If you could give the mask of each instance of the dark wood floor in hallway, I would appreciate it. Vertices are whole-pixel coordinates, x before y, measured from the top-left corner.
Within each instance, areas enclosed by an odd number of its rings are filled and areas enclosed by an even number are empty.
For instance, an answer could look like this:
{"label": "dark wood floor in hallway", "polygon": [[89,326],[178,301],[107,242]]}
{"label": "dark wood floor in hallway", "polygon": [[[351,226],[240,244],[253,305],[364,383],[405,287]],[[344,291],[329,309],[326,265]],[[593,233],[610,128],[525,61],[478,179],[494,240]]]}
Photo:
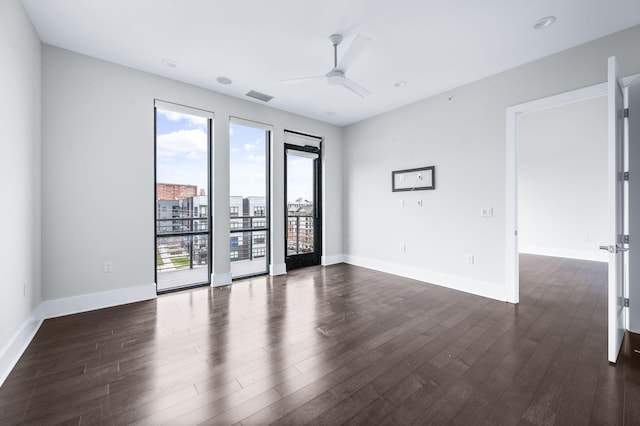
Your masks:
{"label": "dark wood floor in hallway", "polygon": [[47,320],[0,390],[0,424],[132,424],[151,425],[232,424],[251,425],[426,424],[501,425],[640,424],[640,353],[640,342],[628,334],[617,366],[609,366],[606,356],[606,264],[527,255],[521,257],[521,303],[517,306],[344,264],[293,271],[286,276],[257,278],[222,288],[206,288],[164,295],[156,300]]}

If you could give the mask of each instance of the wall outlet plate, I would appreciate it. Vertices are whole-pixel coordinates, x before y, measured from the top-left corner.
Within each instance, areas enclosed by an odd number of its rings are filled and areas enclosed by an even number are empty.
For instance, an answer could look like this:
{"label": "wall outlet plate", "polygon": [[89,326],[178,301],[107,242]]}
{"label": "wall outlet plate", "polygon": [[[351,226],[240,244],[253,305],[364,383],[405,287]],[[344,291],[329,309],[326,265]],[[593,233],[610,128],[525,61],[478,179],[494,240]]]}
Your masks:
{"label": "wall outlet plate", "polygon": [[480,215],[483,217],[493,217],[493,208],[487,207],[480,209]]}

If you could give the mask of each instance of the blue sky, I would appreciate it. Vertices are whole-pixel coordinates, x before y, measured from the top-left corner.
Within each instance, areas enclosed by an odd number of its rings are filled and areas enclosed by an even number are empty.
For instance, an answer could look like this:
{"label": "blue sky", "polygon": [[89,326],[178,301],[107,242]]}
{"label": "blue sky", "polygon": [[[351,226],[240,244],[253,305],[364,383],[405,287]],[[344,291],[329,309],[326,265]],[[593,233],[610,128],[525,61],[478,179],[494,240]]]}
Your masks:
{"label": "blue sky", "polygon": [[[197,185],[198,190],[205,188],[208,194],[207,181],[207,119],[168,111],[158,110],[156,122],[157,130],[157,182],[162,183],[171,183]],[[230,196],[266,196],[266,130],[235,124],[230,124]],[[309,159],[297,158],[289,162],[288,173],[289,178],[288,199],[294,201],[299,198],[311,200],[312,190],[309,179],[304,177],[309,175]]]}
{"label": "blue sky", "polygon": [[262,129],[235,124],[230,124],[230,196],[266,196],[266,142],[265,140],[266,131]]}
{"label": "blue sky", "polygon": [[158,110],[156,122],[157,129],[156,162],[157,183],[171,183],[197,185],[198,190],[204,188],[208,194],[207,175],[207,138],[207,119],[200,117]]}

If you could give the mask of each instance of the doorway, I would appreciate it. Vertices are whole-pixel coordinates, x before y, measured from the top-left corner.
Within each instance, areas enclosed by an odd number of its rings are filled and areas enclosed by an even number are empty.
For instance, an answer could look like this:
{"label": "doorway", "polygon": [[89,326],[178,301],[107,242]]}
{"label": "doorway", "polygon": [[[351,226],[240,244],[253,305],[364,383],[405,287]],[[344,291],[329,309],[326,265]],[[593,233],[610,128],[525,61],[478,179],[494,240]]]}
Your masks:
{"label": "doorway", "polygon": [[211,275],[210,249],[211,245],[211,163],[210,159],[213,117],[213,113],[157,100],[155,106],[155,278],[158,293],[209,284]]}
{"label": "doorway", "polygon": [[519,253],[593,261],[608,262],[608,253],[598,248],[608,240],[607,96],[600,96],[567,104],[521,114],[517,117],[518,207]]}
{"label": "doorway", "polygon": [[285,188],[286,210],[286,252],[285,263],[288,270],[309,266],[319,265],[321,261],[322,239],[322,225],[321,180],[321,151],[319,139],[315,138],[319,146],[285,143]]}
{"label": "doorway", "polygon": [[[528,114],[582,102],[606,96],[607,92],[606,83],[593,86],[507,108],[507,143],[506,150],[507,164],[506,223],[506,281],[509,289],[507,301],[513,303],[519,303],[519,268],[520,236],[518,208],[519,204],[518,189],[518,123],[520,118]],[[536,246],[530,246],[528,252],[536,253]],[[553,207],[546,205],[538,207],[542,209],[548,209]],[[590,241],[594,244],[599,244],[599,241]],[[542,169],[539,173],[544,174],[546,170]],[[579,234],[580,239],[586,234]],[[602,119],[606,121],[606,114]],[[538,250],[538,254],[543,254]]]}
{"label": "doorway", "polygon": [[606,95],[607,103],[607,196],[608,224],[607,240],[598,248],[608,253],[608,359],[612,364],[616,362],[626,328],[630,325],[629,299],[635,285],[629,285],[629,229],[633,229],[632,223],[635,217],[627,201],[635,197],[628,183],[629,177],[629,152],[635,152],[630,148],[636,145],[637,135],[635,131],[637,124],[630,114],[631,105],[639,104],[640,81],[633,76],[626,78],[626,82],[621,78],[615,57],[609,57],[608,62],[608,78],[606,83],[516,106],[507,109],[507,141],[506,152],[507,156],[506,239],[506,280],[509,293],[507,301],[519,303],[519,277],[518,248],[519,244],[518,209],[517,121],[520,114]]}

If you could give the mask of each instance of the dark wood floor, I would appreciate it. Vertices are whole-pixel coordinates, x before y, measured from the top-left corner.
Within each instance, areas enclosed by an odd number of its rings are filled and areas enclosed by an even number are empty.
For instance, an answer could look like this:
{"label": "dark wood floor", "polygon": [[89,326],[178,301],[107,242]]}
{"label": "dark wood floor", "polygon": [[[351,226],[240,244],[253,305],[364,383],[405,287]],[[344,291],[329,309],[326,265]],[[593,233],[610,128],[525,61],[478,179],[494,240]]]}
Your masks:
{"label": "dark wood floor", "polygon": [[532,256],[521,257],[521,303],[517,306],[344,264],[299,270],[282,277],[264,277],[216,289],[207,288],[161,296],[156,300],[69,316],[45,321],[23,357],[0,390],[0,424],[240,424],[245,425],[280,424],[425,424],[506,425],[640,424],[640,355],[634,352],[640,345],[628,334],[618,365],[609,366],[606,356],[606,266],[600,263]]}

